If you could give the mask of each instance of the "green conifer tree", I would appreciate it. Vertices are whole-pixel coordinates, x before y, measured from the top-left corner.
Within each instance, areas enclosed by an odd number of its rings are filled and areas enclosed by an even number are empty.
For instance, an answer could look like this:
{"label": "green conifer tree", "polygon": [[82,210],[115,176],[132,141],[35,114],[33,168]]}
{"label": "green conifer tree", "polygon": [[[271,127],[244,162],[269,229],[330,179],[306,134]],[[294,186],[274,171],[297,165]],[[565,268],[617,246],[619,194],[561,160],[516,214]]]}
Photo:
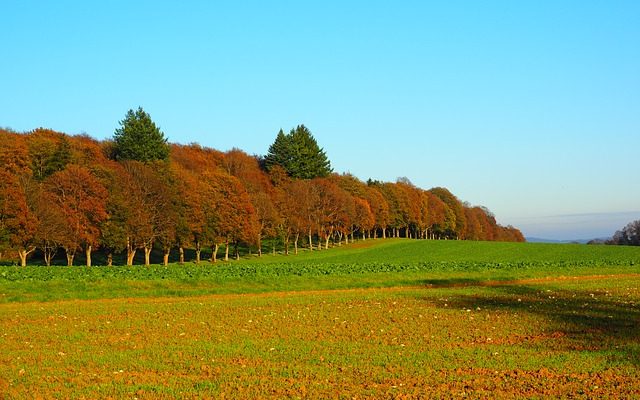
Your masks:
{"label": "green conifer tree", "polygon": [[317,142],[309,130],[303,125],[299,125],[288,134],[286,135],[280,130],[265,159],[265,164],[268,170],[275,165],[279,165],[284,168],[291,177],[301,179],[312,179],[316,177],[323,177],[329,175],[332,171],[331,165],[323,149],[319,147]]}
{"label": "green conifer tree", "polygon": [[140,106],[137,111],[129,110],[123,120],[119,122],[121,126],[114,132],[115,156],[117,160],[134,160],[143,162],[147,162],[157,160],[167,160],[169,155],[169,147],[166,139],[164,135],[151,119],[152,118]]}

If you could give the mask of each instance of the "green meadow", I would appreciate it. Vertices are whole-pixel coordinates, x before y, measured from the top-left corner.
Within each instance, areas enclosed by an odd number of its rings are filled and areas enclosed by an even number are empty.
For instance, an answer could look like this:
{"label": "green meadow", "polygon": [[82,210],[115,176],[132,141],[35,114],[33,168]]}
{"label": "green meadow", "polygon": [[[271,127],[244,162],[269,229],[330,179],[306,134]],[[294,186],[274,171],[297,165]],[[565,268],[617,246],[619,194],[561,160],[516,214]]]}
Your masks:
{"label": "green meadow", "polygon": [[89,299],[131,297],[186,296],[194,295],[359,288],[432,285],[444,282],[464,282],[602,274],[616,274],[640,271],[640,249],[635,247],[457,241],[420,241],[400,239],[362,241],[328,250],[302,251],[297,255],[271,255],[255,256],[232,262],[171,264],[167,267],[158,265],[126,267],[122,266],[108,267],[0,267],[0,302],[29,301],[46,301],[64,299]]}

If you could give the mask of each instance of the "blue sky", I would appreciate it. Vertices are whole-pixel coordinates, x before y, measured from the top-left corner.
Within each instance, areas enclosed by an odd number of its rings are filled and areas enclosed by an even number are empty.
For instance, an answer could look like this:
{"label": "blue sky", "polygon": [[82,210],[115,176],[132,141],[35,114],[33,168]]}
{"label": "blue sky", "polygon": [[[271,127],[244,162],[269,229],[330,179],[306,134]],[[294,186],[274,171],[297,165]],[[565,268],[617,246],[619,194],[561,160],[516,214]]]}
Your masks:
{"label": "blue sky", "polygon": [[390,181],[404,175],[420,187],[446,186],[462,200],[490,207],[501,224],[514,224],[528,236],[567,239],[607,236],[640,215],[640,182],[637,165],[640,129],[640,1],[322,1],[102,1],[5,1],[0,2],[2,63],[0,69],[0,125],[23,132],[41,126],[73,134],[84,132],[100,139],[109,138],[128,109],[143,106],[172,142],[196,142],[222,150],[238,147],[250,153],[264,154],[278,131],[304,122],[327,152],[336,171]]}

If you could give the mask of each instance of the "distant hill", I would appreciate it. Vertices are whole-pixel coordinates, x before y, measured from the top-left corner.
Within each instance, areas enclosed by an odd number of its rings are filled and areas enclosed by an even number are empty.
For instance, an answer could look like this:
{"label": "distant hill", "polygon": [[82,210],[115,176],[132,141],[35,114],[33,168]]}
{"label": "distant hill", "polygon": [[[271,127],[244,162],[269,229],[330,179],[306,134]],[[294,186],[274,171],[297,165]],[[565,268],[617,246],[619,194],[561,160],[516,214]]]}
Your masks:
{"label": "distant hill", "polygon": [[567,244],[572,243],[585,244],[592,240],[605,241],[609,240],[611,238],[603,238],[585,239],[563,240],[559,240],[549,239],[534,237],[525,237],[526,241],[530,243],[548,243]]}

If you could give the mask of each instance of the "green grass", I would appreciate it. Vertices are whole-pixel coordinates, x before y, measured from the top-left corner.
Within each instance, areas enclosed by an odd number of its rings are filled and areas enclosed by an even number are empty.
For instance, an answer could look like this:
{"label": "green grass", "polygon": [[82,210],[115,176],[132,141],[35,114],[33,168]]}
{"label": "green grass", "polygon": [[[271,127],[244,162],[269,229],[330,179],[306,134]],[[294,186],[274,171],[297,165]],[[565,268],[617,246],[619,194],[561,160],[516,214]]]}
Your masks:
{"label": "green grass", "polygon": [[[574,244],[518,243],[472,241],[430,241],[398,239],[360,241],[346,246],[326,250],[310,252],[306,249],[298,255],[285,258],[288,262],[305,263],[309,261],[333,263],[361,263],[374,262],[409,263],[425,261],[478,262],[553,262],[566,261],[570,262],[589,261],[640,261],[640,248],[629,246],[597,246]],[[282,256],[264,255],[261,260],[254,256],[250,260],[261,263],[282,262]]]}
{"label": "green grass", "polygon": [[312,290],[449,284],[479,281],[602,274],[620,274],[640,272],[640,248],[629,247],[453,241],[393,240],[364,241],[324,251],[306,251],[296,256],[269,255],[225,263],[213,264],[209,263],[162,266],[104,267],[0,267],[0,302],[48,301],[66,299],[87,299],[133,297],[182,296],[234,293],[255,293],[275,291]]}

